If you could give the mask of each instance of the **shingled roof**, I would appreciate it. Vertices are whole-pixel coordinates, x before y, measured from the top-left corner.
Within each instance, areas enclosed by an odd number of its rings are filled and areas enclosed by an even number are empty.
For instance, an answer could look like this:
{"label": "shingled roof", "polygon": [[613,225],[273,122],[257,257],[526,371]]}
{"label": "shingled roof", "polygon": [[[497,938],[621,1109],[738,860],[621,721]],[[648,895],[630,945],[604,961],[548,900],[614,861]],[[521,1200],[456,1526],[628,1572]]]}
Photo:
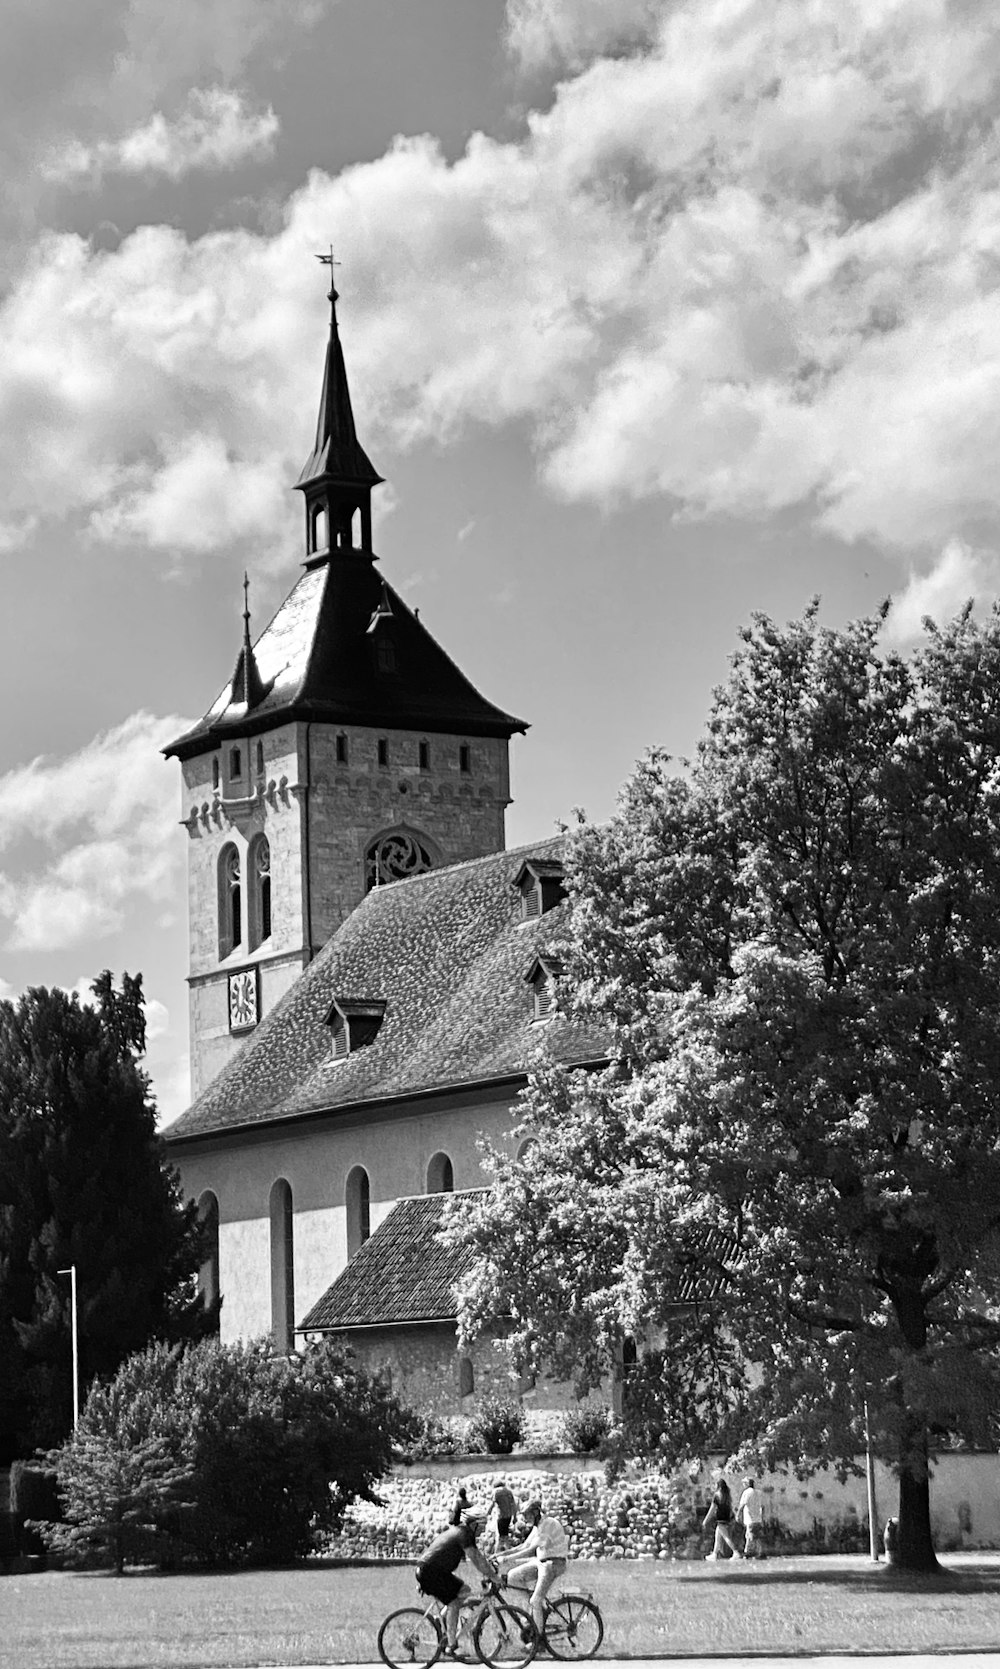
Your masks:
{"label": "shingled roof", "polygon": [[437,1194],[404,1198],[397,1203],[299,1325],[299,1331],[321,1331],[381,1325],[454,1319],[457,1312],[454,1290],[466,1267],[461,1249],[441,1244],[438,1235],[454,1202],[477,1197],[478,1190],[455,1194]]}
{"label": "shingled roof", "polygon": [[[166,755],[188,758],[218,744],[226,736],[260,732],[295,719],[391,728],[506,737],[528,726],[483,698],[393,588],[382,581],[369,554],[355,550],[336,550],[309,566],[252,648],[263,696],[250,706],[232,678],[225,684],[212,706],[198,723],[164,750]],[[374,617],[392,645],[391,671],[373,649],[371,627]]]}
{"label": "shingled roof", "polygon": [[[600,1061],[608,1053],[604,1033],[573,1025],[557,1016],[540,1025],[533,1022],[533,1004],[523,974],[531,959],[558,939],[570,906],[567,900],[538,918],[523,923],[513,882],[527,857],[557,858],[564,838],[559,837],[430,872],[371,891],[213,1082],[164,1136],[171,1144],[441,1090],[523,1077],[544,1056],[568,1063]],[[384,1018],[372,1043],[335,1061],[328,1021],[334,1001],[345,998],[385,1003]]]}

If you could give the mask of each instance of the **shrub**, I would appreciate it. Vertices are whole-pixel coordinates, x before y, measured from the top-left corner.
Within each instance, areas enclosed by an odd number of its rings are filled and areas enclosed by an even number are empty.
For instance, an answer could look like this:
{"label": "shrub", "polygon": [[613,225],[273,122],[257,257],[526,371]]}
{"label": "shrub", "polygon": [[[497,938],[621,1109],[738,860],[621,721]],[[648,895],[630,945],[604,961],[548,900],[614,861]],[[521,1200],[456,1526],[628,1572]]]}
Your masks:
{"label": "shrub", "polygon": [[413,1433],[399,1444],[396,1452],[403,1464],[409,1465],[422,1460],[443,1456],[452,1456],[463,1451],[464,1447],[452,1427],[434,1415],[424,1416],[414,1411],[413,1416]]}
{"label": "shrub", "polygon": [[611,1411],[604,1405],[588,1404],[567,1412],[562,1421],[562,1438],[568,1448],[576,1453],[591,1453],[598,1449],[610,1433],[612,1422]]}
{"label": "shrub", "polygon": [[524,1435],[526,1418],[521,1404],[512,1398],[488,1394],[480,1400],[470,1426],[470,1436],[480,1441],[487,1452],[493,1454],[509,1454]]}
{"label": "shrub", "polygon": [[326,1533],[339,1528],[346,1506],[356,1498],[375,1500],[372,1486],[391,1464],[393,1443],[412,1437],[415,1425],[380,1379],[357,1368],[352,1358],[324,1345],[302,1357],[278,1357],[268,1343],[222,1346],[210,1339],[181,1352],[155,1347],[126,1363],[109,1387],[93,1387],[75,1436],[54,1453],[72,1530],[49,1524],[42,1531],[49,1543],[86,1562],[97,1558],[118,1568],[135,1558],[152,1558],[161,1565],[187,1562],[207,1566],[285,1563],[311,1552]]}

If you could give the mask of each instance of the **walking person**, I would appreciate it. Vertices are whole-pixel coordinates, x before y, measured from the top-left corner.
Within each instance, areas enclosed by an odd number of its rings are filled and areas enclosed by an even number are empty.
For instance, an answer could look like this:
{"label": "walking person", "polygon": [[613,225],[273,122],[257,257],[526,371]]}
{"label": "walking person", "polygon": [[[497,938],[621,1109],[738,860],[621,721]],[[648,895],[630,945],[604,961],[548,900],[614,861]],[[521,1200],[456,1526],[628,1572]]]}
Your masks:
{"label": "walking person", "polygon": [[763,1504],[753,1477],[745,1477],[744,1488],[739,1500],[737,1510],[737,1518],[744,1528],[744,1554],[747,1559],[764,1557],[762,1542],[763,1518]]}
{"label": "walking person", "polygon": [[703,1524],[703,1528],[714,1528],[714,1547],[706,1557],[710,1561],[727,1558],[726,1547],[730,1550],[732,1557],[742,1560],[745,1556],[734,1539],[734,1513],[730,1489],[724,1477],[719,1477],[710,1507]]}

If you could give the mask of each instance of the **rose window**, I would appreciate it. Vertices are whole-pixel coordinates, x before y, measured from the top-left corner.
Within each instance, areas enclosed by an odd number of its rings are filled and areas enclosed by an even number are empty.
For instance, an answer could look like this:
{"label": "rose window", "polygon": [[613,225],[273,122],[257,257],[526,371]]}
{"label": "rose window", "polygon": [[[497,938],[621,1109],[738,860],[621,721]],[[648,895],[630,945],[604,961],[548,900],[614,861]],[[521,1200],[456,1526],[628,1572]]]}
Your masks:
{"label": "rose window", "polygon": [[366,854],[366,890],[425,872],[432,867],[432,860],[426,848],[411,834],[399,831],[379,837],[369,847]]}

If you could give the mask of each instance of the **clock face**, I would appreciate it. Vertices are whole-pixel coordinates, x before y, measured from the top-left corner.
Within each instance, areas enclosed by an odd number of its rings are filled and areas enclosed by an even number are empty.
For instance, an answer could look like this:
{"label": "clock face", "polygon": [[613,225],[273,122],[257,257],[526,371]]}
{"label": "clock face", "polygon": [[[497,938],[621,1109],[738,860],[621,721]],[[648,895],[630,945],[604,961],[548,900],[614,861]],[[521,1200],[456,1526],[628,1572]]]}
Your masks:
{"label": "clock face", "polygon": [[232,1033],[251,1029],[256,1026],[259,1017],[258,986],[256,968],[229,974],[228,990],[229,998],[229,1028]]}

